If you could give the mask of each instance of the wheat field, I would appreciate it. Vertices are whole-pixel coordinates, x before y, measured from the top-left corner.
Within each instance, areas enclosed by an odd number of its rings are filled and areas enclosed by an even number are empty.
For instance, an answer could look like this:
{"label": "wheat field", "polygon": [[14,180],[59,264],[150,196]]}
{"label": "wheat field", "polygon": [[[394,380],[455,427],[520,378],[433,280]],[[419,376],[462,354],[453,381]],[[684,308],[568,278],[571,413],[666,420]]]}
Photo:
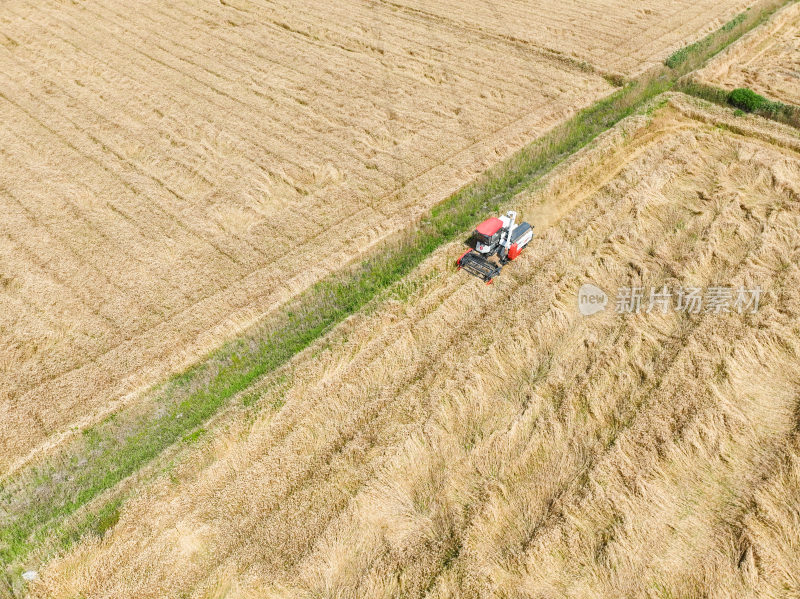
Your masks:
{"label": "wheat field", "polygon": [[721,2],[713,0],[648,0],[632,3],[625,0],[571,0],[536,2],[529,0],[514,0],[503,2],[466,3],[455,0],[394,0],[393,4],[417,14],[431,15],[445,22],[466,23],[479,30],[546,50],[556,56],[590,64],[605,73],[633,77],[662,62],[675,50],[694,42],[700,37],[714,30],[738,13],[755,4],[747,1]]}
{"label": "wheat field", "polygon": [[800,4],[793,3],[776,13],[765,23],[740,39],[693,76],[699,81],[729,89],[748,87],[773,99],[790,104],[800,105]]}
{"label": "wheat field", "polygon": [[[484,4],[404,4],[358,0],[333,3],[248,0],[158,2],[9,0],[0,9],[0,418],[0,473],[12,472],[43,455],[68,437],[137,400],[143,391],[192,364],[328,274],[353,261],[420,218],[426,210],[545,131],[614,90],[608,74],[639,72],[752,3],[741,0],[628,4],[513,2],[487,15]],[[537,33],[536,39],[520,38],[519,24]]]}
{"label": "wheat field", "polygon": [[5,471],[66,430],[83,428],[132,398],[135,392],[186,366],[321,277],[363,254],[384,238],[414,222],[425,210],[556,123],[614,89],[596,73],[554,60],[540,51],[414,15],[396,14],[387,6],[353,0],[342,3],[185,2],[73,2],[10,0],[0,12],[0,212],[0,471]]}
{"label": "wheat field", "polygon": [[[266,408],[255,422],[225,421],[175,471],[140,491],[105,538],[88,538],[48,566],[31,589],[33,597],[521,597],[795,597],[800,595],[800,383],[800,137],[795,130],[672,93],[646,113],[625,120],[514,200],[516,206],[539,231],[527,251],[490,287],[452,268],[461,244],[443,246],[375,310],[358,313],[261,385],[261,403],[284,406],[276,412]],[[611,293],[622,285],[758,285],[765,291],[758,311],[749,314],[663,313],[579,315],[576,290],[588,281]]]}

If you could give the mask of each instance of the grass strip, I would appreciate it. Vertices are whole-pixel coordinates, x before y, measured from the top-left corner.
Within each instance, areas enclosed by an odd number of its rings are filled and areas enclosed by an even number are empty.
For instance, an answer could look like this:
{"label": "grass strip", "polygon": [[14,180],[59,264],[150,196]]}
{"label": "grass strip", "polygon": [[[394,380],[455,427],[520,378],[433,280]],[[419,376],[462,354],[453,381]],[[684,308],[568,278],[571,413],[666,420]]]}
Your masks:
{"label": "grass strip", "polygon": [[[357,312],[413,270],[437,248],[472,229],[475,223],[491,214],[580,148],[658,95],[673,88],[679,77],[707,59],[761,20],[759,11],[748,11],[689,48],[669,66],[630,81],[614,93],[574,116],[433,208],[427,218],[397,242],[345,272],[332,275],[310,288],[267,324],[226,345],[198,365],[173,378],[154,391],[154,411],[134,417],[117,415],[87,430],[55,459],[29,468],[0,483],[0,558],[9,587],[17,588],[16,575],[36,550],[36,561],[46,559],[52,551],[66,549],[84,533],[102,534],[117,519],[122,502],[117,498],[98,506],[76,524],[65,524],[79,510],[152,461],[176,443],[189,438],[230,399],[265,374],[282,365],[349,316]],[[775,11],[771,1],[764,10]]]}
{"label": "grass strip", "polygon": [[686,73],[696,70],[711,58],[723,50],[746,33],[764,22],[782,7],[797,0],[766,0],[756,6],[745,10],[726,23],[717,31],[690,45],[680,49],[668,57],[665,61],[666,66],[676,72]]}
{"label": "grass strip", "polygon": [[[725,24],[719,31],[720,35],[715,38],[707,37],[695,43],[680,49],[666,59],[665,65],[671,69],[675,69],[685,64],[690,58],[707,53],[715,42],[720,42],[725,38],[727,34],[735,31],[739,26],[743,25],[747,17],[747,12],[738,15],[733,19]],[[722,50],[720,47],[717,51]]]}

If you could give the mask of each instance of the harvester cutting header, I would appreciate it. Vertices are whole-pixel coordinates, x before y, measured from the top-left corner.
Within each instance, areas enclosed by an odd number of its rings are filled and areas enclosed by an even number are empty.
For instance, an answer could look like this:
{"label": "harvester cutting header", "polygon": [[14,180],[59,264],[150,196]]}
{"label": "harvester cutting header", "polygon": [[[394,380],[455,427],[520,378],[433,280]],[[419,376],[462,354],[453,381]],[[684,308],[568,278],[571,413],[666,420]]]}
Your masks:
{"label": "harvester cutting header", "polygon": [[[459,269],[463,269],[490,284],[496,276],[500,274],[503,266],[510,261],[515,259],[531,240],[533,235],[532,226],[526,222],[516,224],[517,212],[509,211],[505,216],[489,218],[477,226],[467,244],[470,248],[455,262]],[[496,256],[496,261],[490,260],[491,256]]]}

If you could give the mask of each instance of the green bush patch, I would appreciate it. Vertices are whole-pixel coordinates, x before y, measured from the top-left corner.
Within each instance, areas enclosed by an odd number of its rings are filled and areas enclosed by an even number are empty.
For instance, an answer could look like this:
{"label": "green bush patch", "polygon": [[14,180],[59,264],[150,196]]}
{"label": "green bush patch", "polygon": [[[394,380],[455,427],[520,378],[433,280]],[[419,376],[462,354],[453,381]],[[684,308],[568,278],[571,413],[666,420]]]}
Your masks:
{"label": "green bush patch", "polygon": [[772,103],[764,97],[747,88],[737,88],[730,92],[728,96],[728,103],[737,108],[746,112],[751,113],[769,106]]}
{"label": "green bush patch", "polygon": [[738,112],[752,113],[767,118],[792,125],[796,127],[800,126],[800,110],[796,107],[770,100],[748,88],[739,88],[730,92],[727,97],[727,103],[736,108]]}

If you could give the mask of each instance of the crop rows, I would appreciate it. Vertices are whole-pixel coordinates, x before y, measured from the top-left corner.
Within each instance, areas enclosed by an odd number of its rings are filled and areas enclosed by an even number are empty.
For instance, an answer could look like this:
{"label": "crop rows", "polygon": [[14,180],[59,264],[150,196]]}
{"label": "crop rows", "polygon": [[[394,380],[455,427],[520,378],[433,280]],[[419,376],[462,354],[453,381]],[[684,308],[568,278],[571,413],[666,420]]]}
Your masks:
{"label": "crop rows", "polygon": [[699,39],[754,3],[746,1],[684,0],[671,1],[649,0],[632,4],[624,0],[579,0],[536,2],[529,0],[514,0],[507,2],[462,3],[457,0],[391,0],[391,4],[422,14],[432,15],[451,23],[467,24],[482,31],[490,32],[500,37],[509,37],[553,52],[558,55],[586,62],[605,72],[634,76],[661,62],[675,50]]}
{"label": "crop rows", "polygon": [[791,3],[782,10],[774,14],[771,19],[739,40],[693,76],[698,82],[710,84],[730,90],[736,88],[749,88],[774,100],[800,106],[800,3]]}
{"label": "crop rows", "polygon": [[[648,116],[629,118],[549,176],[545,188],[520,195],[515,205],[541,227],[529,250],[490,288],[452,269],[457,244],[442,247],[379,311],[358,314],[278,376],[290,384],[263,386],[261,402],[284,406],[278,413],[266,412],[244,435],[222,429],[174,476],[143,491],[104,540],[87,540],[45,572],[38,596],[284,596],[645,596],[652,591],[679,596],[797,593],[798,438],[797,434],[800,340],[797,312],[800,145],[790,128],[772,127],[678,94]],[[612,313],[583,318],[575,306],[577,288],[589,281],[612,293],[621,285],[760,285],[766,292],[756,314]]]}
{"label": "crop rows", "polygon": [[0,208],[0,286],[0,462],[6,470],[73,427],[81,428],[109,413],[140,390],[188,364],[315,281],[402,228],[463,183],[612,88],[601,77],[510,42],[417,15],[399,14],[389,6],[356,2],[298,6],[259,2],[177,3],[102,1],[71,3],[10,1],[0,16]]}

